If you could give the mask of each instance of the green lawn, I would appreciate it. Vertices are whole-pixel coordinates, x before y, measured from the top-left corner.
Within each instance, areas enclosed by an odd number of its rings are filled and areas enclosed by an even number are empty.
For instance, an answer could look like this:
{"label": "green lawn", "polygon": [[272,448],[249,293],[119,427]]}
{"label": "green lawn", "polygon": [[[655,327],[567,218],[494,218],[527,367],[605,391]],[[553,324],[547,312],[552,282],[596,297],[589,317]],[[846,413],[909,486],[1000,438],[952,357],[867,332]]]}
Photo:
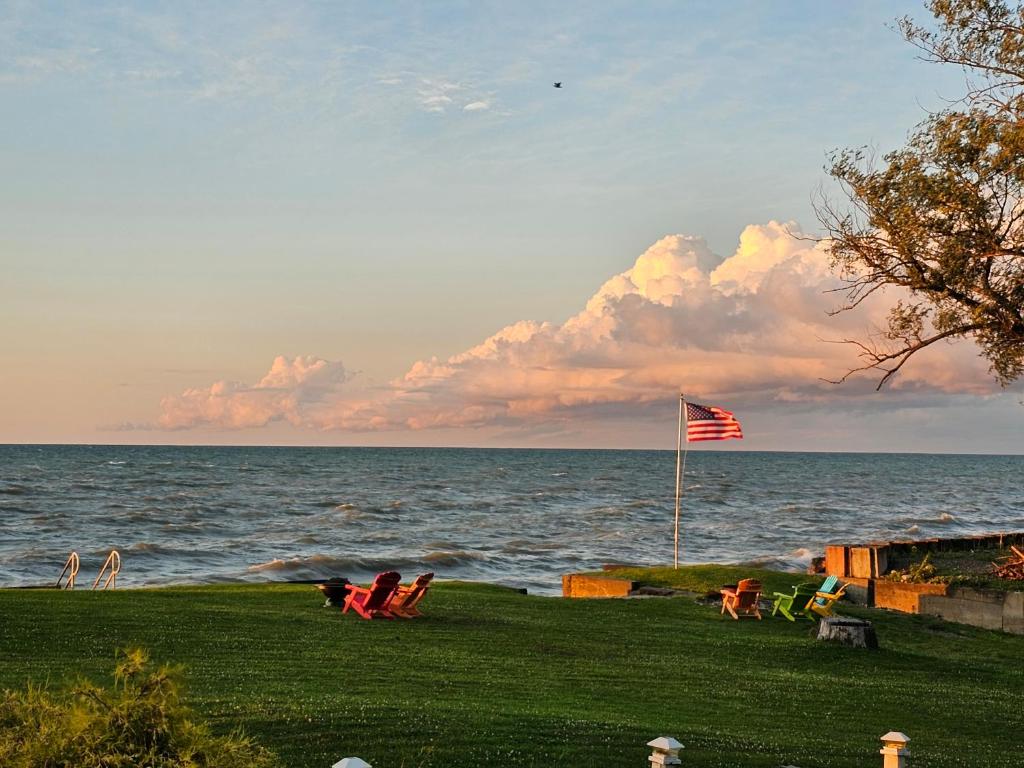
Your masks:
{"label": "green lawn", "polygon": [[[685,745],[685,766],[880,766],[878,736],[892,729],[911,735],[915,764],[923,766],[1017,766],[1024,715],[1018,692],[1024,688],[1024,639],[922,618],[871,612],[883,649],[872,653],[815,642],[808,623],[792,624],[781,619],[735,622],[690,599],[578,600],[525,596],[498,587],[453,583],[435,585],[424,601],[421,621],[369,622],[323,607],[319,593],[311,586],[287,585],[170,588],[102,593],[0,589],[0,687],[16,687],[29,680],[59,682],[81,673],[100,681],[111,671],[114,648],[138,644],[150,649],[155,660],[185,664],[191,702],[221,731],[237,723],[280,756],[287,767],[328,766],[343,756],[358,755],[376,766],[645,766],[647,740],[659,735],[673,735]],[[710,568],[650,573],[648,580],[700,590],[737,578],[735,570]],[[774,574],[770,577],[788,585],[805,577]]]}

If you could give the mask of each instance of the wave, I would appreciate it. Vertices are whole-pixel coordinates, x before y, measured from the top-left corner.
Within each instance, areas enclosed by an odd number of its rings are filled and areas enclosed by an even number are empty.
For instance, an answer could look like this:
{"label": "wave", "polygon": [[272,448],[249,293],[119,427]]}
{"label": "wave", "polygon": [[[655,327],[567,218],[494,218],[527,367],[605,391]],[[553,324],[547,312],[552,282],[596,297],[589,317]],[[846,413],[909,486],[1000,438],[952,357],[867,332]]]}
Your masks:
{"label": "wave", "polygon": [[159,524],[161,530],[170,533],[199,533],[208,532],[212,535],[219,535],[216,526],[212,526],[199,522],[164,522]]}
{"label": "wave", "polygon": [[421,558],[399,557],[394,558],[378,557],[349,557],[320,554],[287,558],[274,558],[268,561],[251,565],[246,568],[248,573],[280,573],[292,576],[309,575],[313,577],[349,573],[372,573],[390,570],[417,569],[428,570],[439,567],[455,568],[486,560],[484,555],[474,552],[457,550],[448,552],[431,552]]}
{"label": "wave", "polygon": [[623,505],[627,508],[642,508],[655,506],[659,503],[652,499],[636,499]]}
{"label": "wave", "polygon": [[185,550],[166,546],[150,542],[138,542],[128,547],[127,552],[146,554],[183,554]]}
{"label": "wave", "polygon": [[534,541],[518,539],[514,539],[503,543],[500,550],[508,554],[545,554],[562,549],[566,546],[562,543],[548,540],[544,541]]}
{"label": "wave", "polygon": [[767,556],[740,561],[736,565],[744,567],[786,572],[802,572],[798,565],[783,557],[775,557]]}
{"label": "wave", "polygon": [[24,495],[32,493],[32,491],[28,486],[16,485],[9,485],[4,487],[0,487],[0,494],[9,495]]}
{"label": "wave", "polygon": [[817,556],[813,551],[807,548],[801,547],[787,553],[787,556],[794,559],[802,561],[810,562],[813,557]]}
{"label": "wave", "polygon": [[486,560],[486,556],[478,552],[467,551],[463,550],[456,550],[452,551],[444,551],[432,552],[426,555],[422,560],[433,565],[453,567],[468,564],[474,562]]}
{"label": "wave", "polygon": [[[921,531],[921,526],[942,525],[958,522],[958,518],[952,514],[947,512],[942,512],[937,517],[910,516],[902,518],[901,522],[908,524],[906,531],[916,533]],[[986,524],[985,521],[980,521],[974,520],[975,524],[981,523]],[[1003,525],[1002,520],[995,525]]]}
{"label": "wave", "polygon": [[807,548],[801,547],[781,555],[767,555],[742,561],[738,565],[747,567],[790,572],[800,571],[805,572],[812,559],[819,555]]}
{"label": "wave", "polygon": [[402,518],[392,510],[385,508],[372,507],[363,509],[361,508],[344,509],[339,517],[345,521],[355,523],[364,524],[368,526],[378,526],[382,523],[394,523],[399,522]]}
{"label": "wave", "polygon": [[247,569],[248,572],[259,572],[285,570],[291,568],[299,567],[306,564],[302,559],[298,559],[287,561],[277,558],[275,558],[270,561],[251,565]]}
{"label": "wave", "polygon": [[57,513],[45,513],[39,514],[38,510],[27,506],[17,506],[9,504],[5,504],[0,507],[6,513],[19,513],[23,514],[36,515],[33,519],[34,522],[46,521]]}

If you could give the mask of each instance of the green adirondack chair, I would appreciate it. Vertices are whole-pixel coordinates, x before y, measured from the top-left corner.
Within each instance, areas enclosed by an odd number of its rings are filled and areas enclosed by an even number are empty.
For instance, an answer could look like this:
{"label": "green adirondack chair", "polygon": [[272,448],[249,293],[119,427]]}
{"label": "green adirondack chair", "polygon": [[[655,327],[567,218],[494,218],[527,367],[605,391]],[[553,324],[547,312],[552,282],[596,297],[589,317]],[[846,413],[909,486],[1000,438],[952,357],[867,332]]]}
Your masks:
{"label": "green adirondack chair", "polygon": [[785,593],[775,592],[772,615],[781,614],[790,621],[795,621],[797,615],[813,620],[814,616],[807,605],[815,596],[818,589],[816,583],[801,583],[794,587],[792,593]]}

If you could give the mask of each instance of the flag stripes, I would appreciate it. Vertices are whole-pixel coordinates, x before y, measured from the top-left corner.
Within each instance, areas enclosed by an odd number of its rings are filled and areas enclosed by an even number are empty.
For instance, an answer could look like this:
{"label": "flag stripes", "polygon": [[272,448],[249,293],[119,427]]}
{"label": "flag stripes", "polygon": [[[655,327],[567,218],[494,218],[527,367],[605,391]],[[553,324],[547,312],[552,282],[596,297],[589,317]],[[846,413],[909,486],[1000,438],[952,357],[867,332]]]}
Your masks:
{"label": "flag stripes", "polygon": [[740,423],[731,412],[712,406],[705,406],[687,402],[686,409],[687,428],[686,435],[687,442],[708,441],[706,440],[743,439],[742,431]]}

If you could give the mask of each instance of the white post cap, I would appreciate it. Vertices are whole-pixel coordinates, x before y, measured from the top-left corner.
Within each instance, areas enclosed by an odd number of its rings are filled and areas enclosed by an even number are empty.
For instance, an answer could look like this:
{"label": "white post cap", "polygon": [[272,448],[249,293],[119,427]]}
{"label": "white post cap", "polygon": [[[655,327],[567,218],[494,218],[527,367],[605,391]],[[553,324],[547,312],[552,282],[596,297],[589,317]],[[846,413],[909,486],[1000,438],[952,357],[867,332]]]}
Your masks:
{"label": "white post cap", "polygon": [[373,768],[368,763],[357,757],[347,757],[339,761],[332,766],[332,768]]}
{"label": "white post cap", "polygon": [[881,737],[881,741],[883,742],[885,747],[896,748],[903,748],[909,743],[910,739],[909,737],[901,732],[891,731]]}
{"label": "white post cap", "polygon": [[648,746],[652,748],[654,752],[647,758],[651,768],[663,768],[667,766],[677,766],[681,765],[681,761],[678,756],[679,751],[683,745],[671,737],[659,737],[648,742]]}
{"label": "white post cap", "polygon": [[659,751],[672,752],[677,752],[680,749],[684,746],[672,737],[659,737],[647,743],[647,746]]}

